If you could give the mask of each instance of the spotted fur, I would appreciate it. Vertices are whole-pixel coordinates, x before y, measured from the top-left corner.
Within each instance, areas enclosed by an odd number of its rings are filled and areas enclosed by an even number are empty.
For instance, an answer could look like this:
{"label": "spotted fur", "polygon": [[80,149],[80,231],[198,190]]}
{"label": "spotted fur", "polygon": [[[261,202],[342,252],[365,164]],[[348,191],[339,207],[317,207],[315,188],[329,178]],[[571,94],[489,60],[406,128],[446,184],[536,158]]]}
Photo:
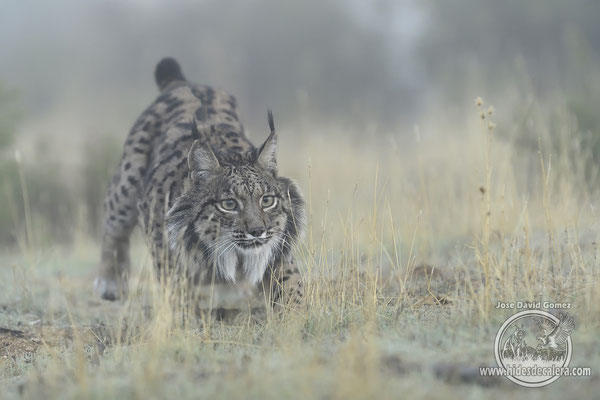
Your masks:
{"label": "spotted fur", "polygon": [[138,119],[131,130],[125,143],[123,157],[110,185],[104,203],[104,230],[99,275],[94,286],[103,299],[114,300],[126,295],[129,266],[129,235],[138,221],[150,244],[155,266],[159,272],[173,271],[185,280],[196,284],[223,283],[230,285],[248,283],[271,294],[271,300],[277,303],[287,291],[293,297],[301,296],[301,281],[291,255],[292,246],[301,235],[305,218],[304,201],[299,187],[290,179],[278,176],[276,154],[277,140],[272,113],[267,114],[271,132],[265,142],[257,149],[246,137],[238,116],[237,101],[226,92],[187,82],[177,62],[167,57],[156,66],[155,77],[161,93],[155,101]]}

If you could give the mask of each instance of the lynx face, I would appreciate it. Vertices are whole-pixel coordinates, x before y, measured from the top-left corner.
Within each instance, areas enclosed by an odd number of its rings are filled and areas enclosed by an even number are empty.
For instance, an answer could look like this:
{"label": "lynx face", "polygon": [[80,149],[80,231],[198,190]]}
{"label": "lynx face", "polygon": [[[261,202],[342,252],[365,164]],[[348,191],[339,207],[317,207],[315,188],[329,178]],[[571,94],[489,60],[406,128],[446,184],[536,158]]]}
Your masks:
{"label": "lynx face", "polygon": [[[203,257],[207,263],[212,263],[216,279],[233,282],[245,279],[254,284],[261,281],[269,264],[289,253],[291,244],[299,235],[304,219],[302,198],[298,187],[289,179],[277,177],[275,156],[276,136],[273,132],[262,147],[254,154],[249,154],[248,159],[234,163],[218,158],[209,146],[198,141],[194,143],[189,153],[190,184],[166,215],[170,250],[177,252],[182,248],[188,256]],[[202,280],[212,279],[209,274],[204,274]]]}

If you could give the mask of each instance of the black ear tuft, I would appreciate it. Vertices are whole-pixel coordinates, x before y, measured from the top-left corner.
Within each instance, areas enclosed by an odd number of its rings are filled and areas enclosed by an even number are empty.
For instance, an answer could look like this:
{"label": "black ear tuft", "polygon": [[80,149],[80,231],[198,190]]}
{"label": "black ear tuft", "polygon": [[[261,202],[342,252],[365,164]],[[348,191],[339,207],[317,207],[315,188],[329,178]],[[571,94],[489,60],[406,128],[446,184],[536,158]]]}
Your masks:
{"label": "black ear tuft", "polygon": [[[203,141],[209,144],[209,136],[208,131],[210,130],[207,124],[207,105],[202,105],[193,115],[191,124],[192,128],[192,135],[194,139]],[[198,127],[199,121],[201,124],[201,128]]]}
{"label": "black ear tuft", "polygon": [[196,116],[194,115],[191,122],[192,136],[195,140],[206,140],[206,138],[203,132],[201,133],[198,128]]}
{"label": "black ear tuft", "polygon": [[275,131],[274,123],[273,114],[271,109],[268,109],[268,122],[271,134],[272,133]]}

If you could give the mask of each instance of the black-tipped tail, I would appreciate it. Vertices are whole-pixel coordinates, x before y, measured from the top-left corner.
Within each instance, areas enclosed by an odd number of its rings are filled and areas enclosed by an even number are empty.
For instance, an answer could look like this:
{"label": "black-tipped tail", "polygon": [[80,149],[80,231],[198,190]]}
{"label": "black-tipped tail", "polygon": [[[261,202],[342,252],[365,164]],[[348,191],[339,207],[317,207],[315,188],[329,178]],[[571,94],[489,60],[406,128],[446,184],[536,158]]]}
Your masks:
{"label": "black-tipped tail", "polygon": [[167,57],[169,58],[163,58],[157,65],[155,69],[155,81],[161,91],[168,85],[172,82],[177,81],[185,81],[185,78],[177,61],[173,58]]}

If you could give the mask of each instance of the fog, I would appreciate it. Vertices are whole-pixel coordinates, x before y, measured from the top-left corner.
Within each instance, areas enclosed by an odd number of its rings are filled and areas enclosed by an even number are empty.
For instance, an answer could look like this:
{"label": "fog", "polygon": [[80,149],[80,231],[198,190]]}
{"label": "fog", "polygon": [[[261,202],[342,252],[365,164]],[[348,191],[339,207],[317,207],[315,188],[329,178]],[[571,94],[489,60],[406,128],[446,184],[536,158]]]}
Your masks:
{"label": "fog", "polygon": [[264,115],[267,107],[273,108],[279,124],[308,128],[338,126],[352,134],[400,132],[427,118],[431,109],[457,114],[479,94],[497,102],[527,96],[540,101],[564,100],[587,130],[597,128],[596,114],[585,107],[600,97],[597,93],[600,44],[600,4],[593,1],[423,1],[304,1],[286,2],[271,0],[233,1],[86,1],[64,0],[57,2],[4,0],[0,17],[0,45],[3,49],[0,67],[0,86],[19,92],[18,101],[24,116],[22,131],[54,135],[57,131],[71,135],[124,134],[139,112],[151,101],[157,92],[152,75],[157,60],[166,55],[178,58],[188,79],[226,89],[238,98],[244,120],[252,132],[265,129]]}

